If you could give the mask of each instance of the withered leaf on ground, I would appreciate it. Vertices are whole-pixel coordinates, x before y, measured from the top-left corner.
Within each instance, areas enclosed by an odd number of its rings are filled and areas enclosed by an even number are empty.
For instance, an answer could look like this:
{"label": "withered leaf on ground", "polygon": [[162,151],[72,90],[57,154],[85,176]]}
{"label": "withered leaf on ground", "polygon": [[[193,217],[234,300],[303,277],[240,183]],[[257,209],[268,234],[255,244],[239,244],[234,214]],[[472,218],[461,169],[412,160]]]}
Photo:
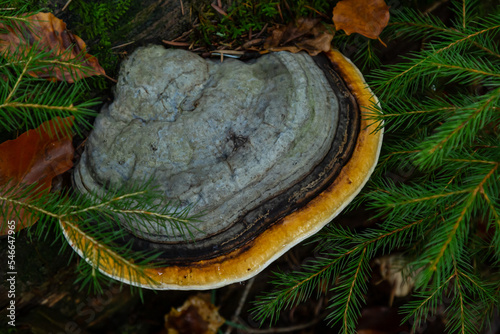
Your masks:
{"label": "withered leaf on ground", "polygon": [[290,23],[286,26],[276,28],[272,31],[271,36],[267,38],[264,45],[264,49],[271,51],[287,51],[295,53],[299,52],[303,50],[308,52],[312,57],[322,52],[330,50],[332,40],[334,35],[333,30],[322,24],[319,19],[305,18],[300,18],[294,23]]}
{"label": "withered leaf on ground", "polygon": [[380,257],[374,260],[374,264],[379,265],[379,273],[382,280],[388,282],[391,288],[389,299],[389,306],[391,306],[395,297],[405,297],[411,293],[415,284],[416,276],[420,273],[421,269],[407,273],[403,271],[405,261],[401,254],[393,254]]}
{"label": "withered leaf on ground", "polygon": [[17,54],[17,58],[21,57],[20,51],[26,55],[29,50],[39,52],[43,50],[51,52],[53,56],[60,56],[60,61],[55,61],[51,60],[43,70],[29,72],[30,75],[42,78],[55,79],[72,83],[76,80],[86,77],[97,75],[104,75],[105,71],[99,64],[97,58],[85,53],[86,45],[82,39],[68,31],[64,22],[56,17],[51,13],[37,13],[37,14],[22,18],[27,22],[16,21],[10,26],[0,24],[0,30],[8,32],[0,34],[0,53],[6,55],[6,50],[12,56]]}
{"label": "withered leaf on ground", "polygon": [[169,334],[216,334],[218,329],[225,321],[218,312],[218,308],[209,302],[210,296],[209,294],[197,294],[199,295],[189,297],[188,299],[180,308],[176,309],[172,308],[171,312],[165,316],[165,327]]}
{"label": "withered leaf on ground", "polygon": [[[30,184],[37,183],[36,191],[29,196],[33,198],[39,198],[50,190],[52,179],[70,169],[73,165],[72,161],[74,153],[72,138],[68,130],[73,124],[73,116],[63,119],[57,117],[54,119],[46,122],[36,129],[30,130],[20,135],[17,139],[4,142],[0,144],[0,188],[13,188],[15,193],[19,194]],[[17,213],[15,217],[13,205],[7,205],[7,215],[0,216],[0,236],[7,233],[6,221],[16,220],[16,231],[29,226],[35,223],[34,219],[23,209],[17,208]]]}
{"label": "withered leaf on ground", "polygon": [[381,32],[388,24],[390,16],[389,9],[384,0],[343,0],[338,2],[333,11],[333,20],[336,30],[344,30],[346,34],[357,33],[372,39],[377,39]]}

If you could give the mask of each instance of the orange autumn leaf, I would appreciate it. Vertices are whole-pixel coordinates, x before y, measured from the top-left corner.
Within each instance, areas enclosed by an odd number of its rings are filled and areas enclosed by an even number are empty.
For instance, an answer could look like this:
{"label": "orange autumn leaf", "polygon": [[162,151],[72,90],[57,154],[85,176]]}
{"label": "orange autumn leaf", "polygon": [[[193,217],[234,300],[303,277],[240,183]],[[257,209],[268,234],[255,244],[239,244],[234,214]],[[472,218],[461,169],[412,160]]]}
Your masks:
{"label": "orange autumn leaf", "polygon": [[[30,184],[37,183],[36,191],[31,194],[29,198],[40,198],[50,190],[53,178],[69,170],[73,165],[72,161],[74,153],[71,135],[67,129],[72,126],[74,118],[70,117],[63,119],[57,117],[54,119],[46,122],[36,129],[30,130],[20,135],[17,139],[4,142],[0,144],[0,187],[6,189],[12,188],[14,194],[19,194]],[[21,208],[14,209],[11,203],[7,205],[6,215],[0,217],[0,235],[7,235],[7,221],[16,220],[16,231],[36,223],[31,215]],[[4,194],[0,193],[0,198]]]}
{"label": "orange autumn leaf", "polygon": [[299,18],[297,22],[288,24],[286,27],[280,27],[273,30],[270,37],[265,40],[264,49],[271,51],[288,51],[294,53],[299,52],[303,50],[308,52],[311,56],[315,56],[321,52],[325,52],[331,49],[331,42],[333,39],[333,33],[326,28],[320,21],[319,19],[305,18]]}
{"label": "orange autumn leaf", "polygon": [[377,39],[381,32],[388,24],[390,16],[389,9],[384,0],[343,0],[338,2],[333,11],[333,20],[336,30],[344,30],[346,34],[357,33],[372,39]]}
{"label": "orange autumn leaf", "polygon": [[218,311],[219,308],[210,303],[210,295],[201,293],[195,296],[190,296],[181,307],[177,309],[173,308],[165,317],[165,328],[168,332],[168,334],[179,334],[183,333],[202,334],[216,334],[225,321],[220,315]]}
{"label": "orange autumn leaf", "polygon": [[[98,62],[97,58],[85,53],[86,45],[82,39],[68,31],[64,22],[56,17],[51,13],[39,13],[34,15],[25,17],[26,23],[20,23],[16,21],[10,26],[0,24],[0,29],[8,32],[0,35],[0,54],[9,51],[10,56],[19,58],[21,55],[15,53],[20,51],[26,54],[31,48],[35,48],[34,52],[44,50],[52,52],[53,56],[60,56],[63,64],[53,61],[41,71],[32,71],[28,73],[33,76],[42,78],[55,79],[72,83],[77,79],[95,75],[105,75],[105,72]],[[82,60],[81,65],[73,60]]]}

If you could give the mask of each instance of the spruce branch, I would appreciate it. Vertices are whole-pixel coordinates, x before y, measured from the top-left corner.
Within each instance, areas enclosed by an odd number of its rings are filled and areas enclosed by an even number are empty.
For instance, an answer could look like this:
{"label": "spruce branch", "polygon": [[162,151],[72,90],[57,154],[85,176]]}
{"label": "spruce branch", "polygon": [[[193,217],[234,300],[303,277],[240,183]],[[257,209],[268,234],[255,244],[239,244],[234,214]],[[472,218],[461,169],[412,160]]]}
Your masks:
{"label": "spruce branch", "polygon": [[500,120],[500,116],[495,110],[495,106],[500,103],[500,89],[496,89],[490,93],[480,97],[474,102],[467,106],[465,106],[449,117],[446,122],[436,128],[436,132],[430,136],[427,140],[419,145],[421,150],[415,162],[423,166],[437,165],[443,159],[450,154],[452,150],[459,149],[465,146],[470,146],[479,131],[492,121]]}
{"label": "spruce branch", "polygon": [[407,314],[403,321],[405,322],[413,318],[414,322],[413,328],[415,329],[421,326],[421,324],[425,322],[430,315],[434,314],[438,307],[438,305],[442,303],[442,295],[444,290],[448,285],[449,281],[454,278],[454,274],[448,277],[441,285],[435,285],[431,286],[425,291],[420,291],[419,293],[415,294],[416,300],[410,302],[402,307],[402,311]]}
{"label": "spruce branch", "polygon": [[24,64],[22,71],[18,76],[16,81],[13,87],[9,90],[9,94],[8,95],[5,99],[3,104],[7,104],[11,99],[13,95],[16,91],[18,89],[19,85],[24,77],[29,66],[31,61],[32,61],[32,57],[30,57]]}
{"label": "spruce branch", "polygon": [[456,27],[461,27],[464,31],[475,18],[477,14],[476,13],[475,9],[478,5],[478,0],[463,0],[461,1],[456,1],[452,3],[451,8],[456,14],[458,18],[453,25]]}
{"label": "spruce branch", "polygon": [[365,301],[363,296],[367,290],[366,282],[370,272],[368,253],[370,252],[367,247],[363,247],[357,254],[353,254],[353,259],[348,262],[349,264],[344,270],[344,274],[340,277],[339,282],[332,290],[334,294],[333,298],[334,302],[330,304],[328,308],[334,309],[327,317],[332,325],[340,321],[342,325],[341,330],[342,333],[355,333],[357,319],[361,312],[361,304]]}
{"label": "spruce branch", "polygon": [[[500,264],[500,189],[498,135],[500,92],[499,46],[496,39],[500,33],[500,13],[494,12],[484,16],[477,16],[475,1],[454,1],[451,5],[455,15],[450,26],[433,16],[410,10],[403,10],[396,14],[396,21],[390,24],[387,35],[399,38],[425,39],[425,49],[401,57],[404,61],[372,72],[368,81],[380,98],[382,107],[374,107],[369,116],[376,122],[384,121],[385,137],[379,164],[366,190],[354,202],[353,208],[363,201],[382,222],[376,227],[355,232],[339,228],[332,224],[313,238],[324,266],[280,274],[274,282],[275,290],[266,296],[267,303],[275,303],[260,316],[276,316],[282,308],[291,305],[278,303],[286,300],[287,294],[306,286],[305,292],[324,289],[325,284],[307,285],[329,265],[336,268],[334,280],[327,283],[335,295],[330,306],[334,308],[331,320],[342,325],[342,331],[353,331],[360,305],[363,301],[363,285],[370,276],[369,270],[363,270],[363,263],[378,255],[397,251],[405,255],[405,272],[416,273],[415,292],[411,301],[404,306],[407,321],[414,317],[416,328],[444,304],[448,332],[475,333],[488,322],[498,305],[500,286],[495,276]],[[337,262],[341,257],[346,261],[341,266]],[[265,307],[265,299],[260,299],[260,307]]]}
{"label": "spruce branch", "polygon": [[[70,240],[82,240],[82,242],[72,245],[88,263],[91,267],[91,275],[93,279],[98,279],[98,271],[101,270],[110,273],[116,277],[129,277],[131,283],[145,281],[154,288],[155,282],[143,272],[148,268],[154,267],[149,261],[155,258],[147,255],[147,253],[142,253],[140,257],[124,249],[118,249],[122,252],[117,252],[115,247],[110,244],[109,239],[105,242],[98,239],[102,234],[93,235],[87,230],[82,229],[76,222],[70,219],[58,220],[62,227],[67,233]],[[140,262],[135,259],[142,259]],[[147,257],[147,261],[142,260]]]}
{"label": "spruce branch", "polygon": [[[253,316],[262,323],[268,318],[272,324],[277,320],[282,309],[295,306],[311,297],[316,290],[318,295],[326,292],[342,273],[347,280],[352,274],[350,265],[357,262],[359,266],[358,276],[355,281],[349,281],[353,288],[346,296],[346,287],[351,286],[347,283],[342,288],[331,290],[338,294],[342,294],[343,302],[341,308],[336,308],[328,317],[332,323],[341,322],[348,325],[343,329],[350,332],[356,320],[359,303],[363,298],[361,292],[365,289],[368,272],[367,264],[377,250],[388,252],[412,239],[404,236],[414,233],[423,220],[419,220],[397,228],[388,223],[383,230],[368,230],[360,235],[339,226],[330,225],[323,231],[313,237],[313,242],[318,242],[317,251],[318,255],[311,261],[302,265],[300,270],[289,272],[277,272],[271,282],[274,286],[274,290],[258,298],[254,305]],[[340,312],[339,309],[343,309],[345,313]]]}
{"label": "spruce branch", "polygon": [[[74,84],[48,82],[48,81],[26,75],[26,72],[32,61],[25,63],[22,72],[18,73],[15,68],[7,67],[0,68],[0,72],[7,80],[2,83],[2,92],[0,92],[0,127],[5,131],[12,131],[22,128],[35,128],[44,122],[59,116],[63,118],[73,116],[80,127],[85,127],[90,128],[87,118],[95,115],[95,112],[89,108],[97,104],[97,100],[81,101],[87,85],[83,82],[78,82]],[[0,58],[0,64],[6,59]],[[81,129],[77,127],[77,132]]]}
{"label": "spruce branch", "polygon": [[[433,271],[436,271],[439,264],[442,260],[445,255],[445,252],[449,251],[449,247],[452,242],[457,239],[457,233],[462,225],[467,224],[466,220],[469,212],[473,211],[472,207],[475,202],[476,197],[480,190],[483,189],[483,186],[498,168],[498,164],[496,164],[491,170],[477,186],[477,187],[472,190],[469,197],[465,203],[458,217],[454,223],[452,228],[448,235],[448,236],[435,258],[431,261],[430,266]],[[455,252],[458,250],[454,250]]]}
{"label": "spruce branch", "polygon": [[426,291],[416,294],[416,299],[403,306],[403,311],[406,315],[404,321],[408,321],[412,317],[415,321],[412,329],[415,330],[431,315],[435,313],[439,305],[443,303],[443,297],[447,296],[450,300],[446,313],[450,315],[450,320],[447,324],[447,331],[457,333],[477,333],[479,328],[479,320],[481,312],[490,305],[497,303],[494,292],[495,285],[483,281],[471,273],[472,267],[465,262],[453,259],[453,267],[446,279],[438,286],[435,282],[426,288]]}
{"label": "spruce branch", "polygon": [[407,62],[397,64],[387,67],[382,70],[376,70],[373,76],[378,78],[374,85],[379,96],[384,99],[407,95],[416,92],[423,87],[430,84],[429,80],[434,77],[433,73],[427,70],[431,63],[433,58],[445,53],[450,53],[452,58],[454,53],[460,52],[470,44],[480,37],[492,33],[497,33],[500,29],[500,17],[494,26],[478,27],[480,30],[473,30],[467,35],[446,34],[446,39],[442,41],[431,43],[428,49],[417,53],[412,53],[410,57],[403,57]]}
{"label": "spruce branch", "polygon": [[95,195],[60,193],[46,193],[41,197],[32,196],[38,189],[35,183],[20,190],[17,186],[3,185],[0,189],[0,213],[6,213],[13,209],[8,215],[18,215],[21,209],[30,214],[33,221],[40,220],[29,231],[39,238],[46,238],[50,234],[53,239],[62,238],[64,233],[77,244],[72,245],[91,266],[84,263],[80,265],[81,276],[77,279],[85,284],[91,283],[94,289],[99,290],[102,276],[101,269],[117,277],[128,277],[133,282],[151,282],[145,271],[160,265],[156,259],[159,253],[132,251],[131,244],[120,241],[128,233],[120,226],[120,221],[124,219],[130,224],[131,222],[140,223],[146,216],[155,218],[152,224],[157,224],[161,227],[184,235],[196,227],[195,223],[201,215],[190,215],[190,207],[182,209],[167,205],[157,205],[160,194],[151,187],[150,182],[139,185],[134,185],[111,191],[105,194]]}
{"label": "spruce branch", "polygon": [[428,37],[437,37],[441,35],[459,34],[457,31],[447,26],[438,18],[432,15],[426,15],[413,9],[404,7],[392,13],[392,20],[384,31],[384,35],[388,36],[395,35],[400,38],[413,39],[420,39]]}
{"label": "spruce branch", "polygon": [[[91,108],[99,102],[95,100],[84,100],[84,95],[88,88],[87,80],[77,80],[93,69],[83,64],[85,60],[83,53],[75,58],[70,57],[71,49],[57,55],[51,50],[42,49],[36,41],[33,45],[20,44],[12,53],[7,47],[0,56],[0,75],[5,79],[1,81],[0,104],[0,128],[8,132],[23,128],[36,128],[42,123],[58,116],[62,118],[73,116],[79,125],[76,129],[77,133],[83,128],[91,128],[87,118],[97,115]],[[64,82],[51,82],[43,79],[44,73],[52,73],[57,70],[70,73],[77,83],[71,84]],[[14,26],[16,32],[21,34],[30,29],[30,25],[17,25]],[[0,15],[0,24],[9,25],[7,24]]]}
{"label": "spruce branch", "polygon": [[278,320],[281,310],[293,307],[310,298],[316,289],[318,296],[322,291],[326,291],[331,282],[336,280],[345,264],[345,258],[350,254],[349,252],[333,259],[325,255],[320,255],[308,263],[303,265],[301,270],[292,272],[274,272],[274,278],[271,282],[275,288],[272,292],[260,296],[254,304],[253,313],[253,317],[262,324],[268,319],[272,325]]}

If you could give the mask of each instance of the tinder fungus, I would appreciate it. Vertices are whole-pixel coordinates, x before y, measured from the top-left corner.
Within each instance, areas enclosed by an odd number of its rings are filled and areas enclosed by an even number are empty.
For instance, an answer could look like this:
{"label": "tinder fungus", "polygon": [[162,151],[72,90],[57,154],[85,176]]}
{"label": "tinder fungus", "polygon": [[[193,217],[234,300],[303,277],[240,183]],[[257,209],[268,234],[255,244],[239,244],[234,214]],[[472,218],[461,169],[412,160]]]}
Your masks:
{"label": "tinder fungus", "polygon": [[165,202],[179,203],[183,206],[194,205],[193,214],[204,213],[191,239],[146,222],[137,226],[124,226],[131,234],[135,249],[159,251],[162,266],[146,272],[150,279],[133,280],[121,269],[119,274],[109,263],[99,267],[108,275],[132,284],[159,289],[209,289],[248,279],[255,275],[293,246],[318,231],[341,211],[362,188],[372,171],[378,157],[382,135],[369,126],[363,115],[376,101],[356,68],[336,50],[314,58],[304,53],[295,54],[284,52],[273,53],[245,62],[233,59],[209,60],[183,50],[167,50],[159,45],[138,49],[122,65],[113,103],[105,107],[97,118],[80,162],[75,170],[74,178],[78,191],[85,192],[117,187],[151,178],[165,195]]}

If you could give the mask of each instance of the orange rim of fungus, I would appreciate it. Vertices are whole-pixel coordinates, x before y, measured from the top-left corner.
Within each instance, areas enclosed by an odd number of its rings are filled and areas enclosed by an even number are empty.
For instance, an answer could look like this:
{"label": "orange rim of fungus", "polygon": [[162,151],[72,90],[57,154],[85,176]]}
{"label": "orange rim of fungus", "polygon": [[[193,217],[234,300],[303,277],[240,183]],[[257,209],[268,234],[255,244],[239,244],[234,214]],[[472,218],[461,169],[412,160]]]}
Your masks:
{"label": "orange rim of fungus", "polygon": [[[337,50],[332,49],[325,53],[336,71],[343,79],[357,102],[361,115],[360,130],[352,156],[331,185],[303,207],[285,217],[257,237],[243,249],[237,249],[228,254],[222,255],[212,259],[195,262],[188,267],[171,265],[144,269],[144,275],[136,276],[109,256],[93,259],[86,257],[88,263],[99,262],[98,269],[107,276],[132,285],[156,290],[196,290],[211,289],[246,280],[256,275],[291,248],[320,230],[343,210],[360,191],[371,175],[377,162],[382,142],[383,130],[375,131],[379,125],[367,118],[367,111],[379,102],[368,87],[361,73],[350,60],[345,57]],[[74,223],[61,221],[60,223],[67,240],[79,255],[83,257],[83,252],[74,245],[85,249],[92,249],[93,245],[76,230]]]}

